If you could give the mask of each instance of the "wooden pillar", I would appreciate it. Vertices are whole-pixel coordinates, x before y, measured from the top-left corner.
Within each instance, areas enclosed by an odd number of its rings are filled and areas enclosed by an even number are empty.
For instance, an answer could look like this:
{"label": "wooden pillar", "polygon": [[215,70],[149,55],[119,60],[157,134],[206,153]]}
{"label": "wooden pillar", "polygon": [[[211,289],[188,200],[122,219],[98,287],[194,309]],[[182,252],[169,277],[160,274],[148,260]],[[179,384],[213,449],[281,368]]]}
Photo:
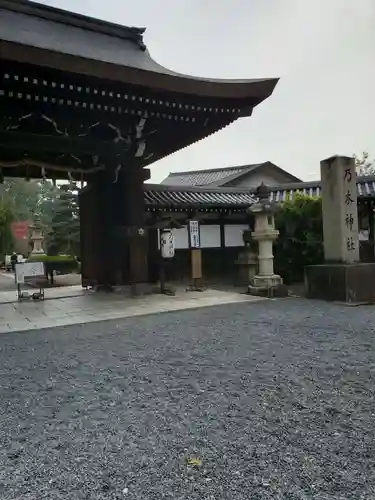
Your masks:
{"label": "wooden pillar", "polygon": [[375,262],[375,247],[374,240],[375,242],[374,213],[374,203],[372,200],[368,202],[368,214],[369,236],[369,245],[371,254],[370,256],[371,262]]}
{"label": "wooden pillar", "polygon": [[148,282],[148,266],[147,262],[148,246],[148,238],[146,228],[146,215],[143,188],[144,179],[149,177],[149,170],[142,169],[138,164],[130,167],[124,166],[117,173],[115,167],[107,165],[104,171],[99,172],[93,181],[97,199],[96,221],[97,231],[97,244],[95,250],[96,260],[96,279],[99,289],[109,289],[118,284],[135,284]]}
{"label": "wooden pillar", "polygon": [[148,282],[148,264],[147,260],[148,248],[148,240],[146,228],[146,212],[144,198],[143,183],[150,175],[149,169],[142,169],[140,165],[125,166],[122,171],[122,180],[124,207],[124,218],[126,233],[128,253],[128,280],[131,284],[144,283]]}
{"label": "wooden pillar", "polygon": [[157,213],[154,212],[153,215],[149,214],[149,218],[147,222],[148,256],[147,255],[148,265],[149,280],[151,283],[155,283],[159,280],[160,262],[159,237],[159,233],[157,228],[158,220]]}
{"label": "wooden pillar", "polygon": [[199,220],[189,220],[188,223],[189,241],[191,264],[191,272],[192,284],[190,288],[192,290],[197,290],[201,289],[202,271],[202,256],[201,243],[200,228],[200,224]]}
{"label": "wooden pillar", "polygon": [[375,238],[374,229],[374,205],[373,201],[369,201],[367,205],[368,210],[368,214],[369,234],[369,241],[372,243],[374,243]]}
{"label": "wooden pillar", "polygon": [[225,219],[223,215],[221,215],[219,220],[220,228],[220,266],[221,276],[226,270],[226,257],[225,236]]}
{"label": "wooden pillar", "polygon": [[80,244],[81,278],[82,286],[86,287],[95,285],[97,278],[96,274],[97,270],[97,256],[96,252],[98,239],[97,230],[98,230],[97,215],[97,194],[95,191],[95,186],[91,183],[79,193],[80,228]]}
{"label": "wooden pillar", "polygon": [[94,180],[95,184],[95,190],[97,194],[97,228],[98,232],[96,268],[97,284],[99,289],[110,290],[115,283],[115,259],[116,243],[115,239],[116,223],[116,191],[113,183],[114,175],[114,169],[110,166],[106,166],[105,170],[99,172]]}

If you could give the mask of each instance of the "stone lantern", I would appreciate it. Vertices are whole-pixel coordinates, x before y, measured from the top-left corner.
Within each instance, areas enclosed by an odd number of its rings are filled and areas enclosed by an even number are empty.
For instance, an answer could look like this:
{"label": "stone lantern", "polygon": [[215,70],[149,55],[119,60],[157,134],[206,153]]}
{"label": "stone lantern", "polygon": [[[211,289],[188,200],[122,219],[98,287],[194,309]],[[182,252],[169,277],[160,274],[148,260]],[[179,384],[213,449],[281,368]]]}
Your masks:
{"label": "stone lantern", "polygon": [[31,240],[33,247],[32,252],[31,250],[31,255],[45,255],[45,253],[43,249],[43,244],[44,238],[40,222],[37,218],[32,226],[30,226],[31,232],[30,240]]}
{"label": "stone lantern", "polygon": [[275,214],[278,209],[278,205],[269,200],[269,196],[270,192],[269,188],[262,183],[256,190],[256,194],[258,201],[248,209],[248,213],[254,216],[255,220],[255,226],[251,237],[258,242],[258,257],[259,269],[248,288],[249,293],[255,295],[285,295],[285,289],[282,278],[274,273],[273,250],[273,243],[279,235],[279,231],[275,229]]}

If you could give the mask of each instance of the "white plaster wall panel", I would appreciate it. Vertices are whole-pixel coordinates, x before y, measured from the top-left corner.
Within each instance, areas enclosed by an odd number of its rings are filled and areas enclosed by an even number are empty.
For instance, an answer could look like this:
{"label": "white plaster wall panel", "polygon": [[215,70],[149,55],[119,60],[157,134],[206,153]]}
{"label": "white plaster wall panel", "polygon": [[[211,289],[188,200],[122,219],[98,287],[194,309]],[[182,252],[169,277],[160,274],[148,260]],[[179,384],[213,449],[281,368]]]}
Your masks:
{"label": "white plaster wall panel", "polygon": [[175,238],[175,248],[178,249],[187,249],[189,248],[188,237],[188,231],[187,226],[183,226],[182,228],[174,229],[172,231]]}
{"label": "white plaster wall panel", "polygon": [[201,225],[200,229],[201,239],[201,248],[220,248],[220,225]]}
{"label": "white plaster wall panel", "polygon": [[225,247],[244,247],[243,235],[243,231],[249,228],[247,224],[239,224],[235,225],[225,225]]}

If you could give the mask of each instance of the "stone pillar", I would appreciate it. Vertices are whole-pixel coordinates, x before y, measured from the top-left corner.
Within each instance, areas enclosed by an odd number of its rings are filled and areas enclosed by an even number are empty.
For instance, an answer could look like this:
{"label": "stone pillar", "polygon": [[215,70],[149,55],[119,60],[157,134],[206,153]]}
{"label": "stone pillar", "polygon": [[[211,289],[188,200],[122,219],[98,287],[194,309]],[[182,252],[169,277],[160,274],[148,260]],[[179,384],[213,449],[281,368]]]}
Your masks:
{"label": "stone pillar", "polygon": [[321,162],[322,203],[324,249],[325,261],[330,262],[351,263],[359,261],[359,241],[357,195],[355,160],[352,158],[341,156],[334,156]]}
{"label": "stone pillar", "polygon": [[353,158],[342,156],[334,156],[321,162],[322,192],[323,228],[325,264],[310,266],[305,267],[305,292],[308,297],[352,303],[375,303],[375,263],[359,263],[359,248],[357,194],[355,163]]}

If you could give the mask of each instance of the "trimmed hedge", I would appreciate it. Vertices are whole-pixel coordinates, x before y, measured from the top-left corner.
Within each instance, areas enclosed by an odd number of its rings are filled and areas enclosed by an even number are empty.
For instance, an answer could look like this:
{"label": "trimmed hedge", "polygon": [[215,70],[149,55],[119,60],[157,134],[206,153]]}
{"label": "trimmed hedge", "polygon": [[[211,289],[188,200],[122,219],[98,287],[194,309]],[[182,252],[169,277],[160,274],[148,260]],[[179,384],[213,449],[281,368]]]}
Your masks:
{"label": "trimmed hedge", "polygon": [[61,274],[68,274],[77,271],[78,265],[76,258],[74,256],[64,255],[51,256],[47,255],[30,255],[26,262],[34,261],[43,262],[45,266],[46,275],[52,277],[54,272]]}

